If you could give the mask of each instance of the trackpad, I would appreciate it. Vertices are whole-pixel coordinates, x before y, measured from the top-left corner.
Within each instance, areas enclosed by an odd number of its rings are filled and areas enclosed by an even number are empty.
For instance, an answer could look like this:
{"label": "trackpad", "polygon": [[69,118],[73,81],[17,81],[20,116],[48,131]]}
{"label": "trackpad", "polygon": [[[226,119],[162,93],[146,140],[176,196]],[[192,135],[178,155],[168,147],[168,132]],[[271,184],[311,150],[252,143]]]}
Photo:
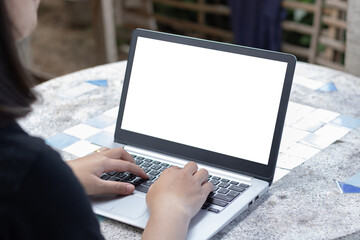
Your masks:
{"label": "trackpad", "polygon": [[112,212],[128,218],[136,219],[138,218],[145,213],[147,209],[146,202],[144,197],[135,194],[128,196],[118,199],[113,202],[115,206],[110,210]]}

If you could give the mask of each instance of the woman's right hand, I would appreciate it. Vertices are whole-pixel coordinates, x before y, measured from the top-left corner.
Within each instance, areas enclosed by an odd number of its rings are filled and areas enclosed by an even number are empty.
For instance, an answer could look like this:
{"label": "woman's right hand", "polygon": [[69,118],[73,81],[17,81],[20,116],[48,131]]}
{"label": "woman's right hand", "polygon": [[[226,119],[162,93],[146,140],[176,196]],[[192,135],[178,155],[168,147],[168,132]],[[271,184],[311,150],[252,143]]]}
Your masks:
{"label": "woman's right hand", "polygon": [[143,239],[184,239],[186,236],[188,226],[191,218],[197,214],[209,194],[213,189],[212,183],[207,182],[208,174],[207,170],[203,169],[198,170],[197,164],[193,162],[189,162],[182,169],[178,167],[171,167],[165,170],[154,184],[150,188],[146,197],[146,201],[151,215],[143,235]]}

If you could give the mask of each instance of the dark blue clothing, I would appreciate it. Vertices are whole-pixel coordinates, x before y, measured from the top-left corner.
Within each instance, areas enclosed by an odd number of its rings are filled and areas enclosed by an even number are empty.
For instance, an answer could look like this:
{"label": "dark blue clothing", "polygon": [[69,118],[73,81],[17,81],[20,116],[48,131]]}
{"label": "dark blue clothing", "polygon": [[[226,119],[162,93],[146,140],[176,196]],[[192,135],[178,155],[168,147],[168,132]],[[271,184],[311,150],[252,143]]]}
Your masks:
{"label": "dark blue clothing", "polygon": [[285,10],[281,7],[281,0],[227,0],[231,10],[232,26],[236,44],[252,47],[271,50],[280,51],[282,34],[281,23],[286,14]]}
{"label": "dark blue clothing", "polygon": [[103,239],[100,230],[98,221],[92,211],[88,196],[71,170],[61,158],[59,154],[45,144],[43,140],[28,135],[14,122],[0,129],[0,239]]}

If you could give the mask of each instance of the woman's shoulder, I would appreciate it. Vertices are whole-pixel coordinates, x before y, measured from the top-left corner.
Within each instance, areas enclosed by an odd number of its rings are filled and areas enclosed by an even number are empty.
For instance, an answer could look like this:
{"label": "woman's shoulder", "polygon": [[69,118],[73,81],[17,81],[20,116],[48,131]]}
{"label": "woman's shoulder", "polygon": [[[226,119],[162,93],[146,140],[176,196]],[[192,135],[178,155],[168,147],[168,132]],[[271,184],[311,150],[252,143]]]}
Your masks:
{"label": "woman's shoulder", "polygon": [[[44,141],[40,138],[31,136],[24,131],[16,122],[8,123],[5,127],[0,128],[0,150],[3,156],[15,158],[24,156],[24,155],[28,158],[37,154],[43,150],[46,145]],[[26,159],[21,158],[24,160]]]}
{"label": "woman's shoulder", "polygon": [[15,235],[20,239],[24,238],[35,239],[46,239],[52,234],[54,239],[68,239],[75,236],[82,239],[103,239],[100,232],[98,223],[92,211],[89,200],[84,190],[70,169],[57,152],[45,144],[42,139],[30,136],[23,131],[17,124],[4,129],[0,130],[0,216],[8,221],[4,224],[4,232],[12,238],[16,238]]}
{"label": "woman's shoulder", "polygon": [[18,162],[25,166],[29,164],[36,159],[45,152],[56,152],[49,147],[42,139],[37,137],[31,136],[24,131],[17,123],[14,122],[9,124],[5,127],[0,129],[0,161],[2,165],[5,162],[9,162],[11,159],[13,167]]}
{"label": "woman's shoulder", "polygon": [[0,129],[0,182],[6,183],[5,186],[1,186],[7,195],[16,192],[31,169],[34,164],[41,165],[41,162],[56,162],[61,159],[60,155],[49,147],[45,143],[42,139],[28,135],[17,123],[14,122],[9,124],[4,128]]}

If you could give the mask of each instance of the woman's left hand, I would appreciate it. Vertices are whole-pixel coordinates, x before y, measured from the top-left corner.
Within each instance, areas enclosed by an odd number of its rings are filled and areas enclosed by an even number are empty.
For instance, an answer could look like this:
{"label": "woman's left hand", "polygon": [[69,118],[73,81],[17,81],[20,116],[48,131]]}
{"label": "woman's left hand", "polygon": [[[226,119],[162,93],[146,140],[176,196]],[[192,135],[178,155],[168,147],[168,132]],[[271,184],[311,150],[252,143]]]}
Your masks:
{"label": "woman's left hand", "polygon": [[134,162],[134,158],[122,148],[117,148],[111,149],[107,148],[103,148],[98,151],[90,155],[84,157],[69,161],[67,163],[83,186],[88,195],[111,193],[123,195],[131,194],[135,188],[133,184],[113,181],[107,181],[100,178],[101,175],[106,172],[116,171],[121,172],[130,172],[142,178],[147,179],[148,175],[138,166]]}

